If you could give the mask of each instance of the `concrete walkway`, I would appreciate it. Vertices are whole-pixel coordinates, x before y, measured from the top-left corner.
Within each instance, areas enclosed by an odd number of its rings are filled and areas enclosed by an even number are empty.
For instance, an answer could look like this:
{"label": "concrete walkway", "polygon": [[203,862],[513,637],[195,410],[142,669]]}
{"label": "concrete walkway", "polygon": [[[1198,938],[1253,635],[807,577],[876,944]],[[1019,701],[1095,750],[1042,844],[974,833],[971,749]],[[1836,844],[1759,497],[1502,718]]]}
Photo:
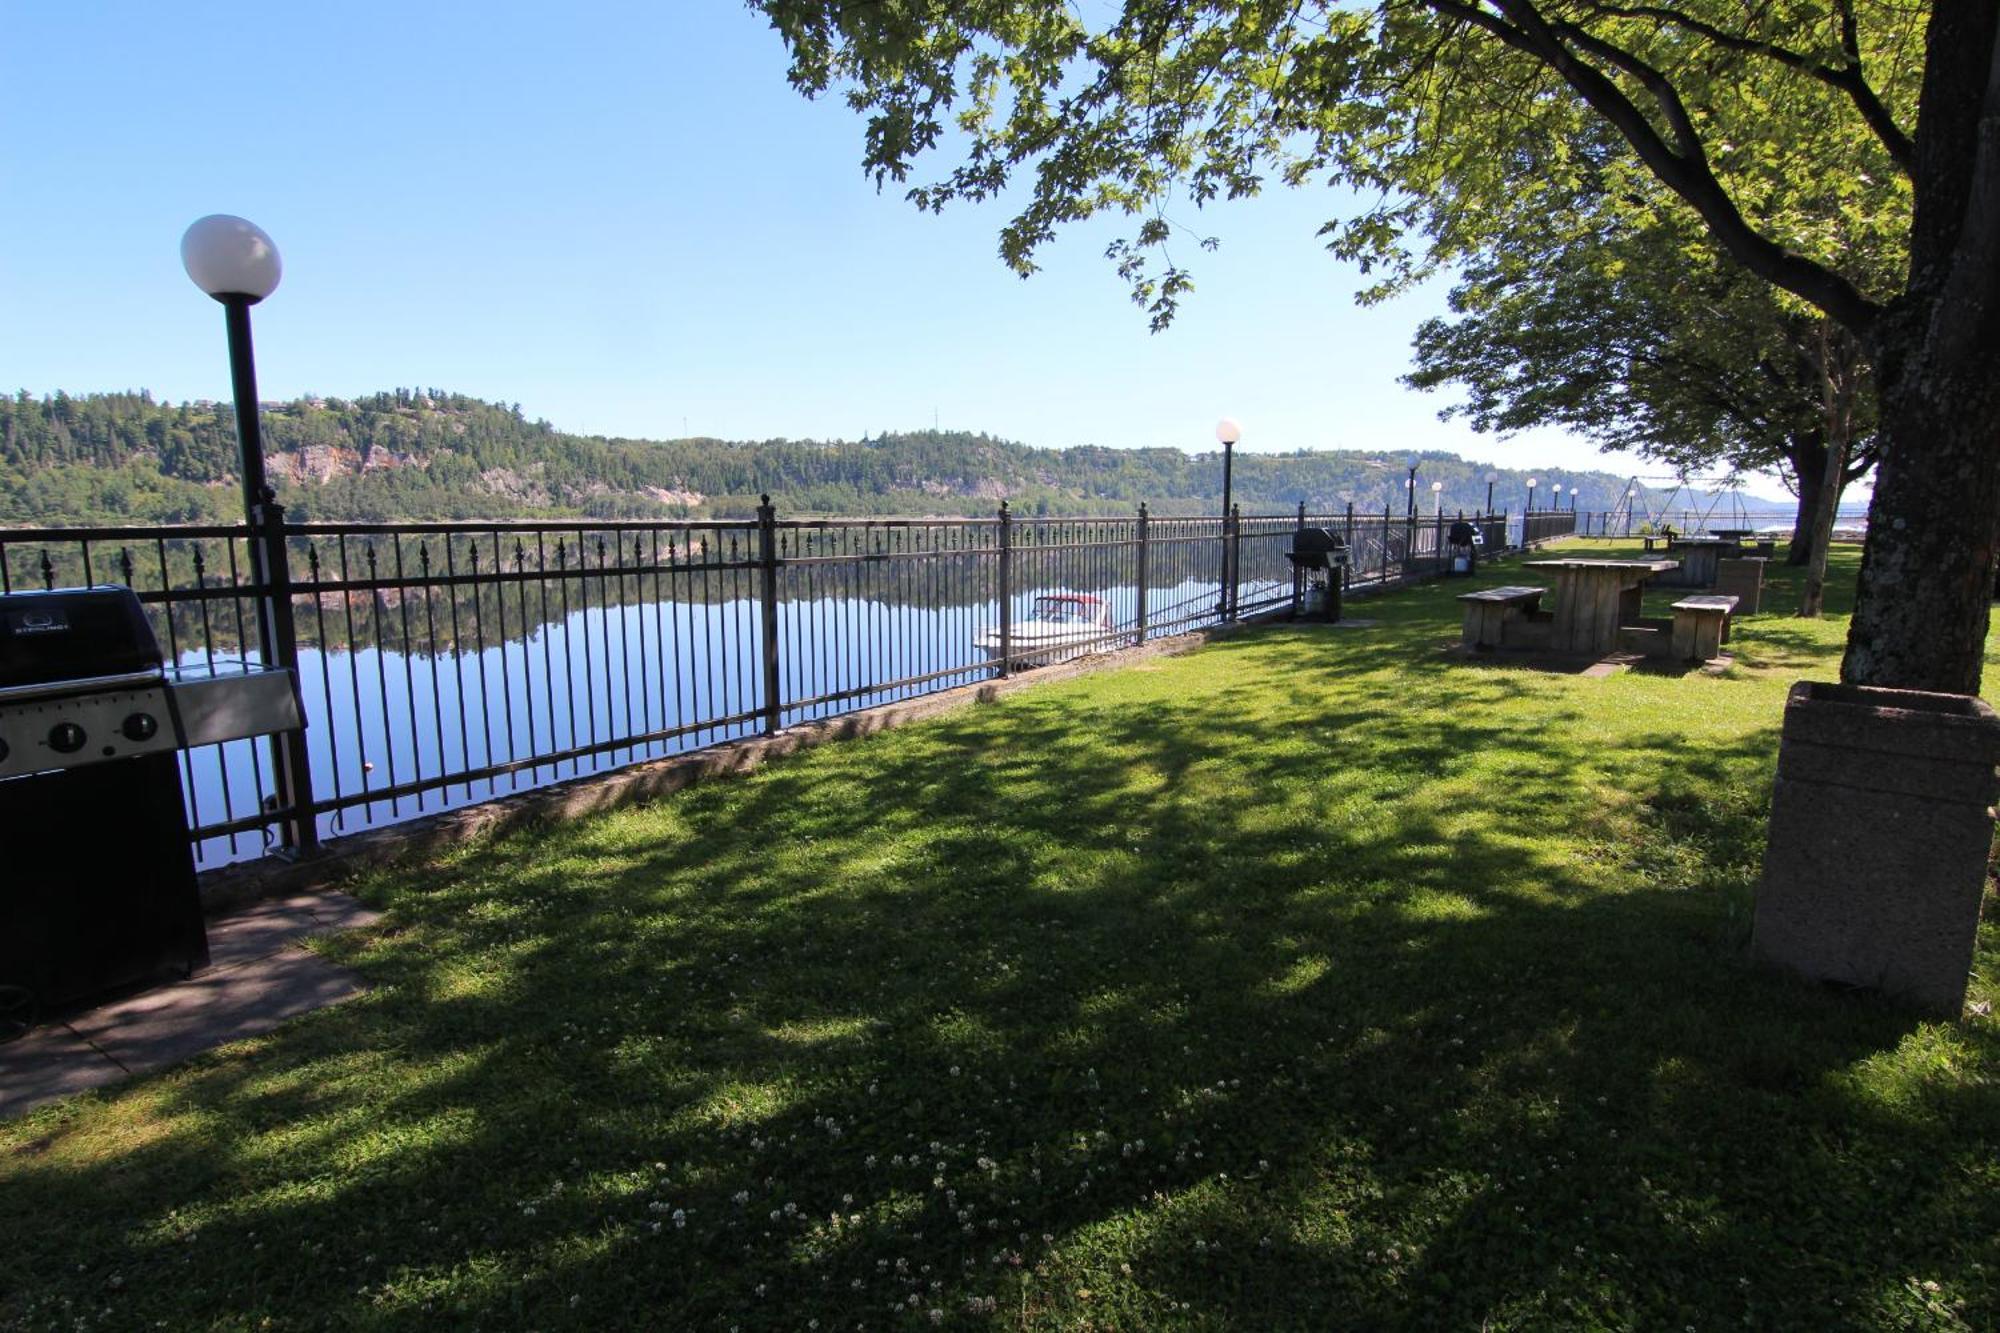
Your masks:
{"label": "concrete walkway", "polygon": [[357,995],[363,989],[355,975],[304,950],[298,943],[308,935],[372,924],[381,916],[345,894],[327,892],[260,902],[208,924],[211,965],[192,977],[89,1009],[54,1017],[21,1039],[0,1047],[0,1119],[15,1117],[46,1102],[181,1062],[213,1047],[268,1031],[286,1019]]}

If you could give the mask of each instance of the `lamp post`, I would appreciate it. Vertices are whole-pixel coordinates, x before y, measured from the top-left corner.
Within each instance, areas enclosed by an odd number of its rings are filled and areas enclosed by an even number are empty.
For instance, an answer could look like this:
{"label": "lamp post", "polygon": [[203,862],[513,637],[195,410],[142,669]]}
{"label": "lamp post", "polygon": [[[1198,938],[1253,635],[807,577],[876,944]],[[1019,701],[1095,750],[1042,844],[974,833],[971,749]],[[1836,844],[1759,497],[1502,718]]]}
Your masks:
{"label": "lamp post", "polygon": [[1222,418],[1215,427],[1215,438],[1222,444],[1224,453],[1222,514],[1226,518],[1230,511],[1232,500],[1232,478],[1233,446],[1241,439],[1241,425],[1233,418]]}
{"label": "lamp post", "polygon": [[1441,519],[1441,494],[1444,484],[1440,481],[1434,481],[1431,485],[1434,501],[1434,518]]}
{"label": "lamp post", "polygon": [[1406,485],[1407,499],[1406,516],[1413,521],[1415,516],[1414,489],[1415,476],[1421,461],[1418,456],[1411,454],[1406,459],[1407,474]]}
{"label": "lamp post", "polygon": [[282,262],[272,239],[254,224],[237,217],[218,214],[197,219],[182,236],[181,255],[184,268],[195,284],[223,305],[241,458],[242,487],[246,516],[254,521],[257,508],[271,499],[266,481],[259,423],[249,307],[269,296],[282,278]]}
{"label": "lamp post", "polygon": [[1537,478],[1529,477],[1526,482],[1527,500],[1524,513],[1533,513],[1533,495],[1537,485]]}
{"label": "lamp post", "polygon": [[1493,494],[1495,485],[1499,479],[1498,471],[1489,471],[1485,478],[1487,485],[1486,501],[1484,513],[1489,516],[1493,513]]}
{"label": "lamp post", "polygon": [[1563,486],[1559,483],[1554,483],[1551,488],[1552,496],[1551,510],[1561,510],[1562,504]]}
{"label": "lamp post", "polygon": [[1215,431],[1216,438],[1223,448],[1222,540],[1223,552],[1218,608],[1218,615],[1228,615],[1233,572],[1232,567],[1233,545],[1229,531],[1233,500],[1232,480],[1233,460],[1233,447],[1241,437],[1241,426],[1235,419],[1226,417],[1218,421]]}
{"label": "lamp post", "polygon": [[[202,217],[189,226],[181,239],[181,261],[191,281],[224,306],[248,539],[247,546],[255,590],[261,657],[266,666],[291,669],[294,697],[299,693],[290,586],[284,542],[283,513],[265,476],[249,308],[269,296],[282,278],[282,263],[276,246],[262,229],[240,217],[217,214]],[[270,739],[283,852],[293,855],[310,854],[318,845],[307,751],[302,730],[275,733]]]}

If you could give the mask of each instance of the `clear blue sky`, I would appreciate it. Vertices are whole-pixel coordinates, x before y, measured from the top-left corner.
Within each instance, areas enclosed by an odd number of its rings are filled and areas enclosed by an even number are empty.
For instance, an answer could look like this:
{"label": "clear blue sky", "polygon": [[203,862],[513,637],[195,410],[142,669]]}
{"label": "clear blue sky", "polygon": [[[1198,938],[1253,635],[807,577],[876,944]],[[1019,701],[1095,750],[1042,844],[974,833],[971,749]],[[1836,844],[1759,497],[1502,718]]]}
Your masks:
{"label": "clear blue sky", "polygon": [[838,437],[939,423],[1039,444],[1208,447],[1219,415],[1241,419],[1247,448],[1443,449],[1512,466],[1648,470],[1552,432],[1503,443],[1436,420],[1437,398],[1399,387],[1413,327],[1443,303],[1440,288],[1377,310],[1353,306],[1357,275],[1321,251],[1313,232],[1339,201],[1325,191],[1283,192],[1200,216],[1223,249],[1182,255],[1199,284],[1172,330],[1154,336],[1101,252],[1111,228],[1066,235],[1025,283],[996,259],[999,207],[925,216],[860,173],[861,121],[836,99],[810,104],[786,85],[784,47],[757,15],[728,0],[611,4],[106,4],[13,0],[0,53],[0,390],[148,388],[169,399],[227,396],[220,311],[180,271],[177,239],[197,215],[236,212],[267,228],[285,256],[284,284],[256,313],[261,390],[269,398],[429,384],[511,403],[567,429],[639,436]]}

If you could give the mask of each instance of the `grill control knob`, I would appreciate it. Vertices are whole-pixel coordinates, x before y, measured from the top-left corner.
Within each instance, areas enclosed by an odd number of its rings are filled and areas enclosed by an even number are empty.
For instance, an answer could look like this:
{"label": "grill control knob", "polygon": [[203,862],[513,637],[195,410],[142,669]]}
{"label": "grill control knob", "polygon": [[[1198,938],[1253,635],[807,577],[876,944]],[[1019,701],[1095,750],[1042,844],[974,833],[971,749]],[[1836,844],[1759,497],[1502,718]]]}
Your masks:
{"label": "grill control knob", "polygon": [[142,742],[150,739],[158,733],[158,721],[149,713],[135,712],[124,719],[121,725],[121,732],[129,741]]}
{"label": "grill control knob", "polygon": [[74,722],[61,722],[50,728],[47,739],[50,747],[59,753],[68,754],[77,752],[85,745],[87,738],[84,729]]}

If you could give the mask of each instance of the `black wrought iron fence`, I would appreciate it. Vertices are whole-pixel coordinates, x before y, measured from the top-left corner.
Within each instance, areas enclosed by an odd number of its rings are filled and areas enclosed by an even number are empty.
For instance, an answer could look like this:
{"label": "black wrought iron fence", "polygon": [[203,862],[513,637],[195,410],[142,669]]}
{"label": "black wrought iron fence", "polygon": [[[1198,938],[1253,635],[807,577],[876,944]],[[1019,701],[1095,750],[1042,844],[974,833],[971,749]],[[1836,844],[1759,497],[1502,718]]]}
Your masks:
{"label": "black wrought iron fence", "polygon": [[1578,530],[1578,516],[1574,510],[1549,510],[1526,513],[1523,517],[1523,545],[1530,545],[1574,533]]}
{"label": "black wrought iron fence", "polygon": [[[1286,555],[1300,526],[1329,527],[1348,540],[1350,585],[1432,573],[1446,557],[1447,516],[1294,513],[1201,518],[1134,516],[899,519],[781,519],[768,503],[753,520],[441,523],[285,523],[269,547],[273,586],[290,588],[289,641],[275,646],[271,660],[296,666],[307,723],[304,770],[293,776],[263,742],[239,741],[183,753],[183,777],[199,860],[210,865],[260,854],[282,840],[310,842],[531,787],[1281,608],[1300,594]],[[262,659],[251,528],[232,526],[0,530],[0,591],[112,581],[135,588],[172,663]],[[1489,551],[1504,544],[1506,517],[1476,517]]]}

